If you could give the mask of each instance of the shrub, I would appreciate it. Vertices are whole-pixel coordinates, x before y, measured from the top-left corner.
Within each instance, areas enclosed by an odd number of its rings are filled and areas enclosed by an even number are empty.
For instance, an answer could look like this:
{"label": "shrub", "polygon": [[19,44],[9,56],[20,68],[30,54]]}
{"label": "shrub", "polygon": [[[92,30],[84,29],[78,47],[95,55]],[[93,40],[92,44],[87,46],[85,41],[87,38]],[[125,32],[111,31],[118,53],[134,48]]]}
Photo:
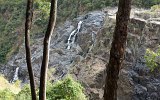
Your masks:
{"label": "shrub", "polygon": [[4,77],[0,75],[0,100],[16,100],[15,97],[15,96],[20,90],[19,86],[18,88],[18,82],[19,84],[18,80],[15,84],[10,84]]}
{"label": "shrub", "polygon": [[81,84],[73,80],[73,77],[72,79],[69,75],[68,77],[61,81],[60,81],[53,85],[49,84],[51,85],[48,85],[47,92],[47,96],[48,100],[87,100],[83,92],[83,87],[80,85]]}
{"label": "shrub", "polygon": [[160,60],[158,57],[160,57],[160,47],[157,52],[155,52],[149,49],[146,50],[145,58],[147,66],[151,69],[152,72],[156,67],[157,67]]}
{"label": "shrub", "polygon": [[15,100],[15,94],[14,94],[8,89],[4,89],[6,90],[1,90],[0,93],[0,100]]}
{"label": "shrub", "polygon": [[31,94],[29,85],[25,85],[21,91],[16,95],[16,100],[31,100]]}
{"label": "shrub", "polygon": [[[47,100],[87,100],[86,97],[83,92],[83,88],[80,83],[79,83],[75,81],[69,76],[67,77],[63,80],[59,81],[54,84],[53,84],[50,82],[47,83]],[[5,88],[1,90],[0,91],[0,100],[31,100],[31,96],[30,87],[29,85],[25,85],[19,93],[15,92],[16,91],[18,90],[15,90],[20,88]],[[16,85],[16,86],[19,85],[19,81],[14,84],[11,84],[7,83],[8,85],[6,86],[11,87],[10,85],[14,85],[12,87]],[[4,78],[2,77],[0,77],[0,80],[4,80]],[[2,84],[3,87],[7,85],[3,84]],[[37,99],[38,97],[38,92],[37,94]]]}
{"label": "shrub", "polygon": [[29,85],[25,85],[21,91],[16,95],[16,99],[19,100],[31,100],[31,97],[30,92],[31,94],[30,90]]}

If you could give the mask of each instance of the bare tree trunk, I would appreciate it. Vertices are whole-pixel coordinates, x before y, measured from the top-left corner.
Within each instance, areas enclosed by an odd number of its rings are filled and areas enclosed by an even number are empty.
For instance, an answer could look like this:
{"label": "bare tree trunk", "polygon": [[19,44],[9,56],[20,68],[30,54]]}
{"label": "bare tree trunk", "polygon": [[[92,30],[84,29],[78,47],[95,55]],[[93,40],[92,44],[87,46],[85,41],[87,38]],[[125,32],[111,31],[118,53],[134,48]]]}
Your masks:
{"label": "bare tree trunk", "polygon": [[50,13],[49,23],[47,29],[44,40],[44,44],[42,45],[44,45],[43,52],[43,57],[41,69],[40,84],[39,99],[40,100],[46,100],[46,86],[47,76],[47,72],[49,60],[50,43],[51,37],[52,34],[55,26],[57,13],[57,0],[51,0],[51,4]]}
{"label": "bare tree trunk", "polygon": [[125,46],[126,46],[127,34],[127,29],[128,23],[130,16],[131,4],[131,0],[119,0],[118,12],[116,18],[116,25],[113,37],[113,40],[111,49],[110,54],[110,58],[108,66],[106,66],[107,72],[107,74],[105,84],[104,96],[104,100],[117,100],[117,88],[118,88],[117,84],[119,72],[120,69],[124,58]]}
{"label": "bare tree trunk", "polygon": [[28,0],[27,5],[26,15],[25,30],[25,42],[26,56],[26,60],[29,74],[30,84],[31,90],[32,100],[36,100],[36,92],[34,78],[34,74],[32,69],[31,58],[30,44],[29,40],[30,42],[30,35],[29,35],[31,27],[33,14],[33,0]]}

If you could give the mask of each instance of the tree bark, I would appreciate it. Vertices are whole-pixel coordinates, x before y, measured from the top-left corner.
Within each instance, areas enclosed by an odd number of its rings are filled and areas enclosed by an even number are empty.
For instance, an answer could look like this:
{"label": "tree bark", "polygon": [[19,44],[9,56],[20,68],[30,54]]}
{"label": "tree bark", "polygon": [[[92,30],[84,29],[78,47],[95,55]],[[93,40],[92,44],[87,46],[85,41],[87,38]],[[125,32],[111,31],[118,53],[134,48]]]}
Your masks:
{"label": "tree bark", "polygon": [[127,29],[128,23],[130,16],[131,4],[131,0],[119,0],[118,13],[117,11],[116,20],[116,25],[113,37],[112,45],[110,53],[110,58],[108,66],[106,66],[107,75],[106,77],[104,93],[104,100],[117,100],[117,88],[118,88],[117,84],[119,72],[120,69],[124,58],[125,46],[126,46],[127,34]]}
{"label": "tree bark", "polygon": [[44,40],[44,44],[42,45],[44,45],[43,50],[43,57],[41,69],[40,84],[39,99],[40,100],[46,100],[46,86],[47,76],[47,72],[49,60],[50,43],[51,37],[52,34],[55,26],[57,13],[57,0],[51,0],[50,15],[49,22],[45,36]]}
{"label": "tree bark", "polygon": [[36,92],[34,78],[34,74],[32,69],[31,58],[30,41],[29,43],[30,39],[30,35],[29,35],[31,27],[33,14],[33,0],[28,0],[27,5],[26,15],[25,30],[25,43],[26,55],[26,59],[28,71],[29,75],[30,83],[31,90],[32,100],[36,100]]}

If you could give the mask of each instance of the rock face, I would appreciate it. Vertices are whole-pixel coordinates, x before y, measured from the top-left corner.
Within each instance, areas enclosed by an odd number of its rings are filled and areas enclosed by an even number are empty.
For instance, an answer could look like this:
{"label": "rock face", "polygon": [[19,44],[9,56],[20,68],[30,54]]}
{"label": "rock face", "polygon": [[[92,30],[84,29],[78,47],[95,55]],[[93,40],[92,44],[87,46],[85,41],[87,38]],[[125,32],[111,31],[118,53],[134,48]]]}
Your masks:
{"label": "rock face", "polygon": [[[79,17],[73,21],[66,21],[63,26],[57,27],[53,34],[56,34],[52,39],[50,47],[51,47],[50,54],[49,68],[55,68],[56,70],[55,74],[54,72],[53,74],[55,78],[59,78],[62,76],[67,74],[71,66],[73,66],[73,65],[76,60],[79,60],[84,59],[84,58],[87,53],[95,43],[95,37],[99,29],[103,26],[105,15],[105,13],[99,11],[95,11]],[[14,74],[16,68],[19,67],[18,75],[20,80],[24,81],[22,82],[27,82],[28,80],[28,75],[25,58],[25,54],[24,43],[19,50],[19,53],[13,56],[6,65],[1,67],[2,74],[9,78],[8,79],[12,81]],[[42,47],[43,38],[36,38],[38,39],[33,39],[35,40],[31,47],[33,68],[35,73],[35,76],[38,83],[38,81],[39,75],[42,58],[43,46]],[[82,26],[79,33],[77,34],[75,43],[72,46],[70,50],[67,50],[67,41],[71,32],[77,27],[77,23],[80,21],[83,21]]]}
{"label": "rock face", "polygon": [[[155,50],[156,50],[158,46],[160,43],[160,24],[158,19],[156,18],[146,18],[134,16],[133,18],[132,16],[129,26],[129,31],[127,45],[126,51],[124,68],[122,70],[123,74],[122,75],[128,76],[126,79],[125,76],[122,80],[126,81],[126,87],[122,88],[124,89],[119,89],[121,90],[125,89],[125,91],[126,92],[120,91],[120,100],[158,100],[160,99],[158,95],[160,95],[160,90],[158,90],[159,84],[160,84],[159,72],[155,70],[155,72],[151,72],[149,68],[146,66],[144,57],[145,53],[145,50],[148,48]],[[127,91],[133,89],[133,91],[128,92],[131,96],[130,97],[132,98],[124,98]],[[120,83],[119,88],[123,87],[123,83],[122,86]],[[130,86],[129,87],[127,83],[131,84],[132,88]],[[121,81],[121,73],[120,74],[120,80],[118,81]],[[125,80],[128,79],[128,81]],[[122,83],[124,82],[119,82]]]}
{"label": "rock face", "polygon": [[[129,27],[128,39],[127,44],[125,58],[124,64],[119,76],[118,89],[118,100],[158,100],[160,99],[158,95],[159,95],[160,90],[158,90],[160,82],[159,73],[160,72],[151,72],[149,68],[146,66],[144,57],[146,48],[150,48],[154,50],[156,50],[158,45],[160,44],[160,34],[159,36],[160,30],[159,23],[158,21],[154,22],[149,19],[145,19],[141,18],[133,17],[130,22]],[[78,80],[85,84],[87,94],[89,94],[91,100],[99,100],[103,99],[103,94],[105,71],[105,66],[107,63],[109,58],[109,54],[110,46],[112,39],[112,34],[114,31],[115,17],[112,13],[112,15],[106,16],[104,25],[99,32],[99,33],[96,38],[96,45],[94,46],[92,51],[88,53],[88,54],[84,61],[77,65],[73,72]]]}
{"label": "rock face", "polygon": [[[115,19],[116,9],[105,9],[109,11],[95,11],[79,17],[71,21],[67,21],[59,27],[57,27],[52,38],[50,48],[51,46],[50,55],[49,68],[48,75],[50,80],[56,81],[64,77],[68,73],[72,74],[74,78],[81,82],[84,85],[86,93],[91,100],[103,100],[103,92],[105,76],[105,71],[109,58],[109,53],[112,40],[112,36],[114,31],[115,23]],[[151,72],[149,68],[146,66],[144,58],[146,48],[151,48],[155,51],[160,43],[160,24],[158,19],[145,17],[145,20],[138,12],[138,16],[135,12],[135,17],[133,14],[130,22],[128,30],[129,31],[124,64],[119,76],[118,86],[118,100],[160,100],[160,77],[157,72]],[[13,80],[13,76],[18,66],[19,69],[18,74],[18,78],[24,83],[28,83],[28,73],[26,65],[24,43],[19,50],[19,52],[12,57],[6,65],[0,65],[0,71],[11,81]],[[43,46],[42,47],[43,38],[35,38],[33,43],[31,47],[32,49],[32,57],[33,67],[35,74],[37,84],[39,84],[39,77],[42,58]],[[77,28],[77,24],[79,21],[83,21],[81,28],[77,34],[76,39],[74,43],[68,51],[67,47],[68,46],[67,42],[71,32]]]}

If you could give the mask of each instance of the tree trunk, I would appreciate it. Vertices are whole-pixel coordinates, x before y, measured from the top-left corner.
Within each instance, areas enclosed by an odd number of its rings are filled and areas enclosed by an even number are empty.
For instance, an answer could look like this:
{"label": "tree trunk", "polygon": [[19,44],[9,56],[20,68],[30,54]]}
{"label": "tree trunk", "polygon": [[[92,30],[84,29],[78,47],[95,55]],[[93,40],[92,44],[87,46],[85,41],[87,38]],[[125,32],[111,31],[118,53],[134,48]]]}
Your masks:
{"label": "tree trunk", "polygon": [[44,45],[43,52],[43,57],[41,69],[40,84],[39,99],[40,100],[46,100],[46,86],[47,76],[47,72],[49,60],[50,43],[51,36],[53,32],[55,25],[57,13],[57,0],[51,0],[51,4],[50,13],[49,23],[47,29],[44,40],[44,44],[42,45]]}
{"label": "tree trunk", "polygon": [[104,100],[117,100],[117,87],[118,89],[117,83],[118,79],[119,71],[121,67],[124,57],[125,48],[126,44],[127,36],[127,29],[128,23],[130,16],[131,4],[131,0],[119,0],[118,13],[117,11],[116,21],[116,25],[113,37],[113,40],[111,49],[110,54],[110,58],[108,66],[106,66],[107,72],[106,80],[105,83],[104,96]]}
{"label": "tree trunk", "polygon": [[26,15],[25,30],[25,44],[26,54],[26,58],[27,66],[29,74],[30,84],[31,90],[32,100],[36,100],[36,92],[35,88],[34,75],[32,68],[31,59],[30,43],[29,40],[30,42],[30,35],[29,35],[31,27],[33,14],[33,0],[28,0],[27,5]]}

